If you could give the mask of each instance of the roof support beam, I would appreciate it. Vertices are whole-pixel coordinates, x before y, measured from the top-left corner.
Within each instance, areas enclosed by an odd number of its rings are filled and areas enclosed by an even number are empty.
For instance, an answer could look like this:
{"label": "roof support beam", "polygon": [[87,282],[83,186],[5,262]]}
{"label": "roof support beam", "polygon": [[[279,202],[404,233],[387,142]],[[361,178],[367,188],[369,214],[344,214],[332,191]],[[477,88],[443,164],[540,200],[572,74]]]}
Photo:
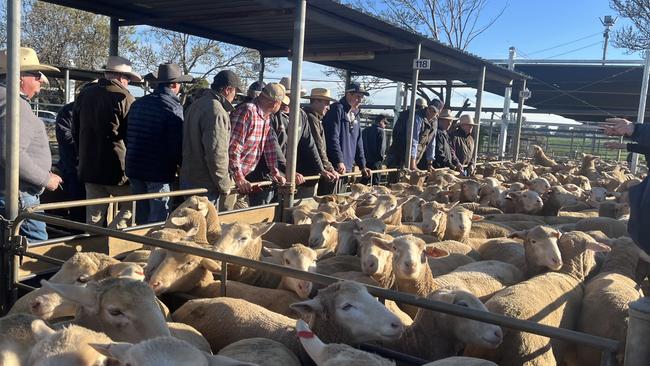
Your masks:
{"label": "roof support beam", "polygon": [[289,15],[293,14],[293,9],[270,9],[268,10],[263,10],[243,12],[220,12],[217,14],[210,13],[197,16],[195,15],[188,15],[168,16],[164,18],[154,17],[140,17],[122,21],[120,25],[125,26],[130,26],[144,24],[152,25],[187,21],[209,21],[246,18],[256,18],[273,17]]}

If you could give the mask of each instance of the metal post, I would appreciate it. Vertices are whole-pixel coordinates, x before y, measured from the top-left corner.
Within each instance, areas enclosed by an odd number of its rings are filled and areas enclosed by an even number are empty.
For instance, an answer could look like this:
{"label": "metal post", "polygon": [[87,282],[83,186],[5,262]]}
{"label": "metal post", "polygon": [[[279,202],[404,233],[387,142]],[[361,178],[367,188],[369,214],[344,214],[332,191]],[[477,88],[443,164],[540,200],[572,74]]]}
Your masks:
{"label": "metal post", "polygon": [[408,105],[408,95],[409,85],[406,83],[404,83],[403,87],[403,91],[402,98],[403,96],[402,105],[402,109],[403,111],[407,109]]}
{"label": "metal post", "polygon": [[109,46],[109,56],[117,56],[119,53],[119,19],[115,17],[111,17],[110,20]]}
{"label": "metal post", "polygon": [[394,122],[396,121],[402,109],[401,107],[403,84],[402,82],[397,82],[396,89],[396,93],[394,111]]}
{"label": "metal post", "polygon": [[7,7],[7,26],[8,36],[7,43],[8,47],[7,52],[7,62],[8,66],[7,75],[7,95],[6,118],[5,153],[6,158],[5,175],[5,215],[8,220],[14,220],[18,214],[19,180],[19,133],[20,123],[19,119],[20,83],[20,51],[21,0],[8,0]]}
{"label": "metal post", "polygon": [[483,95],[486,72],[486,68],[487,67],[483,66],[479,74],[476,98],[475,115],[474,120],[477,125],[474,129],[474,139],[475,143],[472,160],[474,166],[476,166],[477,158],[480,147],[480,123],[482,107],[482,99]]}
{"label": "metal post", "polygon": [[258,79],[259,82],[263,82],[265,70],[265,58],[260,52],[260,63]]}
{"label": "metal post", "polygon": [[636,301],[630,303],[628,312],[629,316],[625,352],[625,357],[624,366],[646,365],[650,357],[650,348],[648,345],[648,340],[650,336],[650,297],[644,297]]}
{"label": "metal post", "polygon": [[347,89],[351,82],[351,71],[349,70],[345,70],[345,81],[344,90]]}
{"label": "metal post", "polygon": [[[650,47],[646,52],[646,60],[643,73],[642,80],[642,85],[640,95],[639,106],[637,118],[637,123],[644,123],[645,117],[645,113],[648,90],[648,86],[650,73]],[[636,174],[638,162],[638,154],[634,153],[632,157],[631,168],[632,174]]]}
{"label": "metal post", "polygon": [[70,71],[67,67],[64,71],[64,79],[65,77],[64,84],[64,94],[65,92],[64,98],[65,104],[67,104],[71,101],[70,92]]}
{"label": "metal post", "polygon": [[285,197],[285,207],[292,207],[294,198],[296,167],[298,139],[301,114],[300,107],[300,95],[304,42],[306,11],[306,0],[296,0],[296,9],[294,21],[291,86],[292,94],[290,109],[289,136],[287,150],[287,158],[286,175],[288,186],[288,191]]}
{"label": "metal post", "polygon": [[[499,137],[498,152],[499,159],[501,160],[504,158],[505,154],[507,139],[509,120],[512,87],[506,87],[504,95],[504,104],[502,118],[501,128]],[[514,47],[509,48],[508,70],[514,70],[514,59],[516,56],[516,50]]]}
{"label": "metal post", "polygon": [[[417,87],[419,79],[419,70],[414,68],[413,73],[413,79],[411,91],[411,101],[410,106],[411,106],[407,128],[405,148],[406,150],[405,154],[404,167],[408,170],[410,167],[412,157],[411,153],[413,134],[415,115],[416,110],[415,108],[417,93]],[[421,57],[421,43],[418,43],[416,49],[415,58],[418,59]]]}
{"label": "metal post", "polygon": [[[518,159],[520,148],[520,141],[521,133],[523,118],[523,109],[525,100],[521,94],[519,98],[517,117],[517,121],[515,134],[513,142],[513,161],[517,161]],[[525,78],[522,82],[522,93],[526,88],[526,81]]]}

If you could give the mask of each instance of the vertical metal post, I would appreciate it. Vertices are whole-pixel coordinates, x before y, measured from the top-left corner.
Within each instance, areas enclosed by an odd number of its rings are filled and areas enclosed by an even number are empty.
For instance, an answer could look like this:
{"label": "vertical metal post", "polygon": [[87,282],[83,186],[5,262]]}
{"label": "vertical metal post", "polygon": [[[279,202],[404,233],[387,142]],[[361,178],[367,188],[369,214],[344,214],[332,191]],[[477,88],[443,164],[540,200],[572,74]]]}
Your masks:
{"label": "vertical metal post", "polygon": [[492,151],[492,145],[493,133],[494,121],[494,117],[495,113],[493,112],[492,111],[491,115],[489,131],[488,145],[487,148],[488,153],[491,153]]}
{"label": "vertical metal post", "polygon": [[[502,160],[505,155],[507,140],[511,99],[512,87],[506,87],[504,95],[504,103],[500,133],[499,138],[498,148],[498,152],[499,160]],[[508,70],[514,70],[514,59],[516,56],[516,49],[513,47],[509,47],[509,53]]]}
{"label": "vertical metal post", "polygon": [[396,87],[396,93],[394,111],[394,122],[396,121],[402,109],[401,107],[402,105],[402,97],[403,83],[401,82],[397,82]]}
{"label": "vertical metal post", "polygon": [[67,104],[71,101],[70,84],[70,71],[67,67],[64,71],[64,94],[65,92],[64,98],[65,104]]}
{"label": "vertical metal post", "polygon": [[345,70],[345,81],[344,90],[346,90],[350,84],[351,82],[351,71],[349,70]]}
{"label": "vertical metal post", "polygon": [[258,79],[259,82],[263,82],[264,78],[265,68],[265,58],[260,52],[260,63]]}
{"label": "vertical metal post", "polygon": [[[520,148],[520,141],[523,118],[524,97],[521,94],[519,98],[518,108],[516,129],[514,138],[513,143],[513,161],[517,161],[519,156]],[[526,88],[526,81],[525,78],[522,82],[522,93]]]}
{"label": "vertical metal post", "polygon": [[409,85],[406,83],[404,83],[403,88],[403,92],[402,109],[403,111],[407,109],[408,105],[408,95]]}
{"label": "vertical metal post", "polygon": [[[419,80],[419,70],[414,68],[413,73],[413,78],[411,90],[411,98],[409,118],[407,126],[406,140],[405,147],[406,151],[405,153],[404,168],[409,169],[411,164],[411,160],[412,158],[411,153],[415,115],[416,110],[415,108],[417,93],[417,87]],[[415,58],[418,59],[421,57],[421,43],[418,43],[416,49]]]}
{"label": "vertical metal post", "polygon": [[294,22],[293,46],[291,83],[292,97],[290,103],[290,120],[288,129],[289,135],[287,150],[287,158],[286,175],[288,186],[288,190],[285,201],[285,207],[292,207],[294,198],[296,167],[300,120],[301,116],[300,103],[300,96],[304,42],[306,11],[306,0],[296,0],[296,9]]}
{"label": "vertical metal post", "polygon": [[476,98],[475,115],[474,120],[477,125],[474,129],[474,139],[475,143],[472,160],[474,166],[476,166],[477,158],[480,147],[480,123],[482,108],[482,99],[483,95],[486,72],[486,68],[487,67],[483,66],[479,74]]}
{"label": "vertical metal post", "polygon": [[115,56],[119,55],[119,19],[115,17],[111,17],[110,20],[109,46],[109,56]]}
{"label": "vertical metal post", "polygon": [[650,337],[650,297],[644,297],[629,304],[629,317],[626,341],[624,366],[646,365],[650,357],[650,348],[648,345],[648,340]]}
{"label": "vertical metal post", "polygon": [[[620,149],[617,150],[616,160],[619,161],[621,160],[622,150]],[[624,138],[622,135],[619,139],[619,143],[623,143],[624,142]]]}
{"label": "vertical metal post", "polygon": [[20,48],[21,0],[8,0],[7,5],[7,30],[8,34],[7,45],[7,62],[8,66],[7,77],[6,133],[4,142],[6,160],[5,173],[5,212],[7,220],[14,220],[18,214],[19,180],[19,133],[20,123],[19,119],[20,83]]}
{"label": "vertical metal post", "polygon": [[[645,117],[646,104],[648,91],[648,87],[650,72],[650,47],[646,52],[646,62],[644,68],[642,79],[642,85],[640,95],[639,106],[637,118],[637,123],[644,123]],[[638,154],[634,153],[632,157],[631,168],[632,174],[636,174],[638,162]]]}

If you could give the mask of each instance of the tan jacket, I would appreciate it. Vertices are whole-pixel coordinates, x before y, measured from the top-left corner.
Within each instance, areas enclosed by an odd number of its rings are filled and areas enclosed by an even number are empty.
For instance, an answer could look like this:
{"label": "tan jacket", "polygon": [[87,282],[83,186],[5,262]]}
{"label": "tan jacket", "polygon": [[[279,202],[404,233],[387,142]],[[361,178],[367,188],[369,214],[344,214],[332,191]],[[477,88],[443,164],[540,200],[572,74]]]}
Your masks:
{"label": "tan jacket", "polygon": [[180,174],[181,180],[186,186],[207,188],[211,192],[229,193],[231,182],[228,169],[229,160],[228,151],[231,127],[229,113],[233,110],[233,106],[220,94],[208,88],[200,98],[193,102],[185,113],[183,132],[183,145],[182,162]]}

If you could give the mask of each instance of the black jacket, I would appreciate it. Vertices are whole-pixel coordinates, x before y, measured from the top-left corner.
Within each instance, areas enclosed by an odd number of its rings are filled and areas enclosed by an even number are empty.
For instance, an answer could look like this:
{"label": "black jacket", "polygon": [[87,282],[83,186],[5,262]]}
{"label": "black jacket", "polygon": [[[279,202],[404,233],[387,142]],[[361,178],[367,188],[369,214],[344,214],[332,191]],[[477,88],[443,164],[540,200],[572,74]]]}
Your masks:
{"label": "black jacket", "polygon": [[368,166],[373,166],[377,163],[381,163],[384,159],[385,155],[386,145],[385,133],[384,129],[375,124],[374,124],[362,130],[364,152]]}
{"label": "black jacket", "polygon": [[436,136],[436,141],[433,165],[434,168],[444,168],[446,167],[454,169],[459,162],[456,156],[454,151],[451,146],[451,141],[447,131],[446,130],[438,129]]}
{"label": "black jacket", "polygon": [[[647,253],[650,254],[650,185],[648,180],[650,176],[648,176],[639,184],[633,187],[629,190],[630,212],[630,217],[628,223],[628,232],[635,243]],[[646,124],[636,124],[634,132],[631,138],[642,146],[650,146],[650,125]],[[648,161],[649,156],[646,154],[646,160]]]}
{"label": "black jacket", "polygon": [[74,102],[64,105],[57,114],[55,129],[59,152],[59,159],[57,166],[65,175],[77,173],[78,156],[75,150],[74,141],[72,131],[72,118]]}

